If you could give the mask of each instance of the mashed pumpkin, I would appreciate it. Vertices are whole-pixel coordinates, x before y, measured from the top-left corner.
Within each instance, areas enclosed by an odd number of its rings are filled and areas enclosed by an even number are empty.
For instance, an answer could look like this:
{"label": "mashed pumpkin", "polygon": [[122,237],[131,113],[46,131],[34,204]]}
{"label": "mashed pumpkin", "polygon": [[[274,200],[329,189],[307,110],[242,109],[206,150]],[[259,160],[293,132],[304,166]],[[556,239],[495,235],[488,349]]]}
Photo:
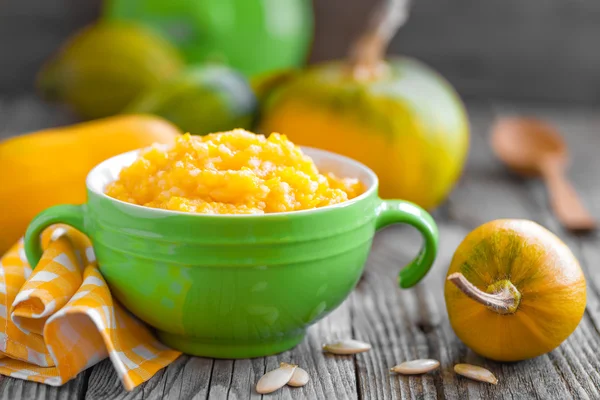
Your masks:
{"label": "mashed pumpkin", "polygon": [[198,137],[187,134],[178,138],[174,147],[166,150],[154,147],[146,151],[130,166],[121,171],[118,180],[106,186],[106,194],[122,201],[154,208],[208,214],[259,214],[310,209],[340,203],[360,195],[365,187],[356,179],[335,177],[332,173],[321,175],[313,161],[283,135],[273,133],[268,138],[242,130],[236,130]]}

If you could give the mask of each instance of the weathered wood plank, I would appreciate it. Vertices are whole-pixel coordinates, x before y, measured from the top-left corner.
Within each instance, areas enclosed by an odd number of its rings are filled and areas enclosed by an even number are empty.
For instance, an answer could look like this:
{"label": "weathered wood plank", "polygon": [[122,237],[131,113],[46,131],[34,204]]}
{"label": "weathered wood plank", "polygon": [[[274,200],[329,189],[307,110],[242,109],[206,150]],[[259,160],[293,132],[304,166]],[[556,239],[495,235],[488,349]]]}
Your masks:
{"label": "weathered wood plank", "polygon": [[[580,398],[596,398],[600,396],[597,371],[598,358],[591,349],[595,349],[600,343],[600,337],[593,333],[596,329],[598,294],[598,290],[588,290],[588,308],[580,325],[573,335],[556,350],[544,356],[522,363],[504,365],[503,370],[513,366],[527,365],[527,369],[522,371],[521,376],[529,375],[530,380],[538,367],[544,366],[546,359],[551,362],[555,370],[543,375],[543,379],[553,377],[552,381],[557,389],[564,385],[572,396]],[[546,190],[538,180],[524,180],[511,175],[500,163],[489,161],[486,171],[497,177],[493,185],[487,188],[481,184],[470,186],[471,192],[459,191],[464,195],[480,192],[485,189],[488,193],[486,209],[493,210],[492,217],[523,217],[537,221],[561,237],[580,259],[582,259],[579,244],[581,239],[564,231],[549,210]],[[510,114],[532,114],[547,119],[561,127],[573,151],[574,159],[587,164],[588,171],[597,171],[600,166],[599,160],[589,151],[600,146],[600,137],[590,134],[596,130],[595,124],[589,125],[590,118],[593,114],[588,111],[579,109],[575,114],[558,110],[547,113],[548,108],[539,108],[495,106],[495,116],[499,117]],[[589,172],[581,175],[577,174],[573,175],[575,185],[586,200],[590,200],[585,184],[579,181],[579,176],[591,176]],[[535,391],[543,398],[544,390],[555,389],[547,383],[535,379]],[[589,287],[599,273],[582,264]],[[489,147],[479,149],[479,153],[487,152],[489,157],[482,157],[482,160],[494,160]],[[487,143],[489,130],[480,131]],[[478,207],[472,207],[477,217],[481,217]],[[513,207],[513,215],[506,215],[508,207]],[[550,392],[554,397],[563,391]],[[511,182],[504,186],[502,182]],[[600,248],[596,248],[596,253],[600,252]],[[597,217],[597,211],[592,210]]]}
{"label": "weathered wood plank", "polygon": [[[564,376],[571,391],[580,395],[584,392],[595,398],[599,396],[600,378],[598,371],[600,360],[598,356],[600,316],[600,269],[596,267],[600,258],[600,239],[597,232],[584,236],[577,236],[565,231],[549,211],[540,216],[541,222],[561,237],[579,259],[587,280],[588,303],[583,321],[570,339],[555,352],[551,353],[552,358],[558,351],[563,356],[553,360],[564,371],[571,371],[575,378]],[[600,186],[595,172],[600,170],[600,160],[597,156],[597,150],[600,146],[600,137],[598,133],[600,126],[600,117],[594,108],[554,108],[534,106],[516,108],[505,104],[500,104],[495,106],[499,115],[532,115],[547,120],[559,128],[570,149],[572,163],[568,174],[582,199],[593,215],[600,220],[600,205],[597,200],[600,195]],[[534,181],[528,183],[533,193],[532,198],[540,209],[548,210],[548,197],[545,187],[539,182]]]}
{"label": "weathered wood plank", "polygon": [[[503,166],[495,160],[487,144],[489,129],[474,129],[473,148],[472,154],[477,155],[478,159],[472,165],[466,179],[450,200],[449,209],[453,210],[452,215],[463,216],[459,221],[468,220],[469,229],[486,221],[497,218],[525,218],[532,219],[545,225],[550,214],[546,203],[540,204],[535,197],[536,183],[522,180],[509,174]],[[598,393],[592,386],[584,387],[590,379],[580,379],[587,374],[580,369],[573,370],[573,366],[568,364],[566,360],[577,360],[576,354],[582,352],[580,332],[585,331],[591,322],[585,317],[580,328],[558,349],[546,355],[525,362],[509,364],[489,363],[502,369],[497,375],[501,381],[507,381],[507,393],[515,397],[526,397],[555,398],[563,396],[568,393],[579,398],[594,397]],[[598,337],[589,339],[598,342]],[[580,380],[586,381],[582,386]]]}
{"label": "weathered wood plank", "polygon": [[[367,271],[362,281],[352,297],[353,315],[353,324],[355,336],[372,344],[374,350],[357,356],[357,365],[359,372],[359,391],[363,398],[393,399],[398,398],[436,398],[438,394],[444,394],[440,385],[439,372],[416,377],[408,377],[390,374],[389,368],[403,361],[419,358],[434,358],[441,361],[442,372],[451,367],[451,362],[456,356],[455,352],[460,349],[455,338],[451,338],[452,345],[439,346],[431,335],[432,331],[441,331],[442,320],[436,312],[426,309],[423,301],[426,296],[435,296],[434,292],[439,292],[440,288],[430,283],[428,279],[414,289],[406,290],[397,289],[396,279],[399,268],[414,256],[414,251],[420,244],[420,240],[414,232],[394,227],[378,234],[375,245],[376,249],[372,252],[368,262]],[[438,261],[430,274],[442,273],[443,264]],[[449,394],[445,394],[447,398],[451,398]]]}
{"label": "weathered wood plank", "polygon": [[[209,398],[220,399],[218,398],[239,399],[258,399],[262,397],[254,390],[256,383],[264,373],[265,369],[265,361],[262,357],[255,359],[249,359],[230,361],[225,362],[233,363],[233,368],[226,379],[230,379],[230,383],[227,389],[226,396],[219,396],[218,392],[213,392],[213,381],[211,381],[211,390]],[[215,371],[220,375],[225,375],[216,369],[213,372],[213,380]]]}
{"label": "weathered wood plank", "polygon": [[130,393],[124,391],[110,362],[106,360],[92,369],[86,395],[87,399],[132,399],[163,398],[256,399],[262,397],[254,391],[256,383],[266,370],[276,369],[282,361],[299,364],[309,372],[312,379],[304,388],[284,388],[270,397],[287,399],[296,398],[357,398],[353,358],[334,359],[321,353],[321,343],[326,340],[351,337],[349,306],[346,302],[329,316],[310,329],[309,335],[299,346],[292,350],[276,356],[246,360],[214,360],[196,357],[182,356],[177,361],[160,372],[153,378]]}
{"label": "weathered wood plank", "polygon": [[306,386],[299,388],[285,388],[273,394],[271,398],[278,399],[306,398],[311,399],[353,399],[358,397],[356,381],[355,363],[352,357],[344,357],[328,355],[322,352],[322,345],[326,342],[352,337],[353,335],[351,323],[351,304],[347,299],[338,309],[310,329],[307,337],[300,345],[288,352],[266,358],[266,371],[277,368],[280,362],[290,362],[299,365],[309,373],[311,379]]}
{"label": "weathered wood plank", "polygon": [[82,373],[74,379],[62,386],[58,387],[54,387],[29,381],[5,377],[0,377],[0,400],[30,399],[65,400],[78,400],[82,398],[86,390],[87,378],[87,373]]}
{"label": "weathered wood plank", "polygon": [[[493,109],[482,104],[469,107],[473,129],[472,148],[466,173],[449,200],[436,214],[441,236],[439,257],[427,278],[414,289],[402,291],[396,287],[397,270],[413,256],[421,240],[413,230],[392,227],[377,235],[364,277],[356,290],[340,308],[311,329],[307,339],[295,349],[277,356],[248,360],[216,360],[184,356],[131,393],[124,392],[110,362],[106,360],[59,389],[9,378],[0,378],[0,398],[110,399],[209,398],[255,399],[262,397],[254,392],[255,383],[265,371],[276,368],[281,361],[297,363],[309,372],[312,380],[304,388],[284,388],[268,397],[284,399],[308,398],[455,399],[466,398],[515,399],[544,398],[600,398],[600,376],[600,267],[600,238],[598,234],[582,238],[565,233],[549,211],[545,190],[539,182],[523,180],[508,173],[494,158],[487,145],[489,126],[494,117],[519,112],[541,116],[558,124],[572,150],[574,163],[570,175],[592,213],[600,219],[600,188],[596,175],[600,168],[600,158],[595,154],[600,146],[600,113],[580,108],[516,107],[494,104]],[[573,335],[555,351],[532,360],[508,364],[488,361],[470,351],[459,341],[448,324],[443,297],[443,280],[454,249],[470,230],[492,218],[532,218],[560,235],[580,259],[588,280],[588,306],[583,321]],[[72,122],[73,116],[58,109],[48,108],[40,101],[27,95],[15,101],[0,101],[0,137]],[[404,360],[429,356],[441,360],[440,370],[421,377],[406,377],[388,374],[389,367]],[[320,352],[323,341],[352,337],[373,343],[373,350],[355,357],[330,356]],[[498,386],[485,385],[456,376],[451,369],[456,362],[467,362],[488,367],[501,380]]]}
{"label": "weathered wood plank", "polygon": [[[600,111],[599,107],[565,106],[513,105],[505,103],[496,103],[493,108],[498,116],[513,116],[517,115],[538,117],[548,121],[558,128],[567,144],[570,154],[570,167],[567,174],[571,179],[577,191],[581,196],[586,206],[595,217],[600,220],[600,186],[597,173],[600,169],[600,160],[598,156],[598,150],[600,146]],[[547,199],[544,187],[537,181],[527,181],[534,191],[538,203],[547,204]]]}
{"label": "weathered wood plank", "polygon": [[[364,398],[394,399],[399,398],[459,398],[467,394],[461,378],[456,377],[452,371],[453,365],[467,352],[452,332],[446,319],[443,298],[443,278],[453,250],[467,231],[462,226],[443,223],[442,217],[450,211],[446,208],[438,212],[441,236],[439,256],[432,270],[421,284],[410,290],[399,290],[396,283],[397,270],[411,259],[420,244],[419,236],[411,230],[392,227],[377,235],[368,263],[367,272],[353,296],[353,325],[356,335],[372,343],[374,347],[373,351],[358,356],[359,378],[359,389]],[[392,375],[388,372],[390,367],[400,362],[417,358],[435,358],[441,361],[441,370],[426,375],[409,377]],[[484,118],[485,123],[490,118]]]}
{"label": "weathered wood plank", "polygon": [[166,368],[158,372],[152,379],[128,393],[124,390],[111,362],[106,360],[91,369],[86,395],[86,399],[95,400],[125,399],[129,400],[140,399],[156,399],[171,398],[175,399],[200,398],[206,398],[209,391],[214,362],[212,359],[182,356]]}
{"label": "weathered wood plank", "polygon": [[[439,257],[433,269],[424,282],[412,291],[400,292],[395,286],[395,271],[393,265],[408,262],[419,242],[417,234],[401,229],[391,229],[378,237],[370,259],[366,277],[353,296],[353,325],[358,336],[365,335],[374,342],[374,350],[364,355],[365,363],[358,363],[360,390],[368,398],[508,398],[560,398],[564,397],[595,398],[599,396],[596,379],[598,359],[594,351],[600,343],[595,326],[588,312],[577,331],[557,350],[533,360],[517,363],[494,363],[473,353],[458,341],[448,324],[443,297],[443,279],[454,250],[466,233],[480,224],[495,218],[529,218],[544,224],[551,218],[546,203],[540,203],[536,197],[536,183],[523,181],[510,175],[493,157],[487,145],[487,135],[494,113],[479,109],[471,109],[473,132],[471,157],[467,173],[441,213],[449,215],[450,221],[438,219],[441,235],[441,245]],[[441,360],[441,371],[421,377],[387,377],[384,370],[394,363],[417,357],[432,357]],[[487,367],[498,376],[500,383],[496,387],[469,381],[454,375],[451,367],[457,362],[467,362]],[[598,299],[596,294],[591,294],[589,304],[596,304]],[[404,340],[410,345],[406,348],[402,347]],[[568,243],[573,238],[563,237]]]}

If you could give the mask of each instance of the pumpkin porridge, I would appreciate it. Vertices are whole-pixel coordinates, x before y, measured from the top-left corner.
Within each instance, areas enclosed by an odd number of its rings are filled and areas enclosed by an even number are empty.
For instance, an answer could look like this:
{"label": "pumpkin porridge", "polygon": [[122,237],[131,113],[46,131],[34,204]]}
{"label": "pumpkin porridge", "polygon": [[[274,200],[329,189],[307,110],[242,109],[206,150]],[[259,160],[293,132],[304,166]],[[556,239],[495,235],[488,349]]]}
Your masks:
{"label": "pumpkin porridge", "polygon": [[121,171],[118,180],[106,186],[106,194],[122,201],[154,208],[208,214],[258,214],[311,209],[340,203],[356,197],[365,190],[358,179],[337,177],[330,173],[321,174],[312,160],[283,135],[274,133],[267,137],[242,130],[229,131],[200,137],[187,134],[178,138],[174,147],[165,150],[155,146],[146,151],[130,166]]}

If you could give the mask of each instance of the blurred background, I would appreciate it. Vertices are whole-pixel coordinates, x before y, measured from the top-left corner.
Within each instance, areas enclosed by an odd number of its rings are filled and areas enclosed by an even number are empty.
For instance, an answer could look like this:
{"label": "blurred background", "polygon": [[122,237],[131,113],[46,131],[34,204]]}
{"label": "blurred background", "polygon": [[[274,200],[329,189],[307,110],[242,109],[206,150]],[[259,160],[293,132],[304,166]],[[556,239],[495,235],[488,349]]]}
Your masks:
{"label": "blurred background", "polygon": [[[468,98],[490,97],[531,101],[566,102],[597,102],[600,98],[600,52],[596,51],[600,30],[600,2],[580,1],[458,0],[441,2],[433,0],[416,0],[411,7],[411,15],[407,23],[395,37],[390,47],[390,53],[410,55],[426,62],[442,74],[456,87],[460,94]],[[34,77],[42,64],[73,32],[97,19],[101,12],[102,0],[2,0],[0,6],[0,93],[13,94],[33,90]],[[311,62],[342,57],[365,24],[368,11],[377,3],[371,0],[314,0],[312,4],[315,16],[315,36],[310,56]],[[261,0],[268,7],[292,2],[288,0]],[[217,3],[221,0],[206,0],[199,3]]]}
{"label": "blurred background", "polygon": [[[500,160],[514,171],[544,178],[553,192],[549,200],[565,226],[574,231],[593,229],[600,204],[595,199],[599,121],[595,108],[600,98],[600,52],[596,51],[600,30],[600,2],[490,0],[416,1],[396,0],[4,0],[0,3],[0,182],[13,182],[0,187],[1,209],[21,208],[26,211],[0,219],[0,226],[10,226],[13,232],[0,241],[0,251],[15,241],[36,213],[53,204],[85,202],[84,176],[94,165],[116,154],[172,139],[172,132],[200,135],[242,128],[258,133],[281,132],[296,144],[324,149],[351,157],[369,166],[379,177],[381,197],[407,199],[430,211],[446,204],[457,183],[480,175],[480,186],[510,178]],[[52,163],[54,182],[44,178],[35,183],[20,165],[46,172]],[[589,214],[567,182],[569,172],[593,213]],[[487,173],[476,163],[493,159],[499,172]],[[61,162],[72,154],[85,154],[79,166]],[[56,196],[38,199],[41,184]],[[520,118],[498,126],[497,121],[516,115]],[[97,121],[97,125],[72,125],[84,121]],[[72,191],[52,191],[59,184]],[[569,154],[575,165],[566,171]],[[496,146],[489,146],[494,131]],[[537,117],[538,122],[519,117]],[[1,140],[18,136],[19,140]]]}

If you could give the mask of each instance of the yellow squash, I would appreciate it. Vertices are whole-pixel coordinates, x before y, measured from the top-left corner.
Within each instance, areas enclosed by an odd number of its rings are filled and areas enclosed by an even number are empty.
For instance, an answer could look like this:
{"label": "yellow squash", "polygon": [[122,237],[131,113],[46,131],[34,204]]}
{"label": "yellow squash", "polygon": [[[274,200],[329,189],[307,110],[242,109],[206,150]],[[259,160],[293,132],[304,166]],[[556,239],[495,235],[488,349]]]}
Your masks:
{"label": "yellow squash", "polygon": [[95,165],[112,156],[128,151],[148,146],[154,143],[171,143],[179,135],[179,131],[169,123],[155,117],[136,115],[115,117],[22,135],[0,142],[0,231],[0,254],[7,250],[24,232],[29,222],[37,213],[50,206],[63,203],[84,203],[86,198],[85,179],[87,174]]}
{"label": "yellow squash", "polygon": [[577,260],[565,244],[553,234],[534,222],[525,220],[495,220],[482,225],[469,234],[459,246],[452,260],[445,286],[445,299],[450,322],[457,336],[470,348],[481,355],[497,361],[518,361],[542,355],[556,348],[575,330],[583,315],[586,304],[586,281]]}

